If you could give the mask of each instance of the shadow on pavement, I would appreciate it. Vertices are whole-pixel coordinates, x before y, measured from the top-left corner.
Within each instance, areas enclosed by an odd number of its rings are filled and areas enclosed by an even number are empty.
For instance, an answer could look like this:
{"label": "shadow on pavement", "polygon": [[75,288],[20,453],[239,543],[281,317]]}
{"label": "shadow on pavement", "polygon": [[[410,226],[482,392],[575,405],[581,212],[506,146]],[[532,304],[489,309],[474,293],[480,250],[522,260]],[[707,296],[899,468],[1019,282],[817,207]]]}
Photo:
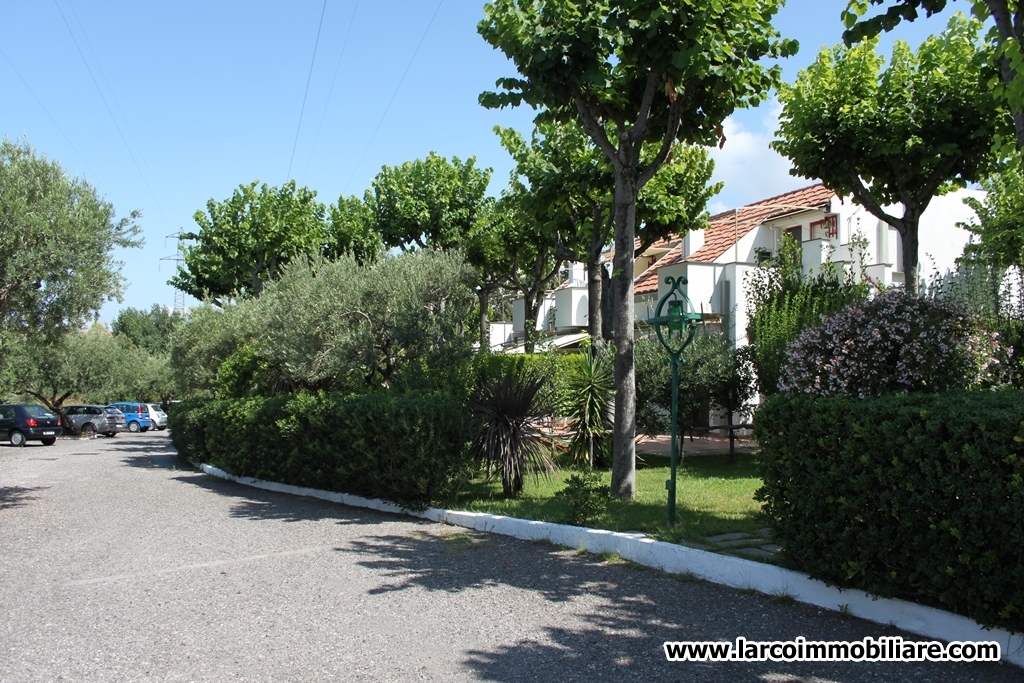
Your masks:
{"label": "shadow on pavement", "polygon": [[[382,579],[371,595],[413,589],[454,593],[498,585],[506,587],[505,600],[479,606],[518,624],[517,610],[541,610],[534,595],[554,603],[582,601],[578,624],[547,624],[538,636],[510,642],[489,651],[467,650],[464,664],[483,681],[551,680],[680,681],[818,681],[1021,681],[1021,671],[1009,665],[952,663],[790,662],[667,662],[662,645],[666,640],[734,641],[738,635],[756,641],[794,640],[801,635],[810,640],[855,640],[900,634],[897,630],[796,603],[665,575],[652,570],[552,546],[447,527],[430,526],[415,534],[378,536],[352,542],[336,551],[359,554],[357,564],[374,570]],[[903,633],[906,640],[920,639]]]}
{"label": "shadow on pavement", "polygon": [[7,487],[0,487],[0,510],[24,506],[30,502],[38,499],[38,495],[32,495],[36,492],[48,489],[50,487],[32,487],[11,486]]}
{"label": "shadow on pavement", "polygon": [[[356,565],[372,570],[376,585],[366,592],[371,595],[387,595],[406,590],[458,594],[473,590],[490,599],[476,608],[493,612],[498,623],[507,622],[512,633],[534,620],[541,624],[529,637],[510,639],[491,649],[465,649],[463,665],[483,681],[553,680],[567,681],[764,681],[772,683],[882,681],[1022,681],[1022,671],[1009,665],[964,663],[820,662],[667,662],[662,648],[665,641],[734,641],[739,635],[750,641],[796,640],[851,641],[897,635],[909,641],[921,639],[886,627],[801,604],[677,577],[543,543],[535,543],[248,487],[193,471],[174,474],[173,479],[233,499],[230,516],[256,522],[275,520],[288,522],[330,520],[338,524],[367,526],[367,531],[334,550],[352,556]],[[545,614],[544,603],[580,603],[567,623],[553,623]],[[381,533],[394,522],[402,523],[403,533]],[[534,613],[520,617],[521,609]]]}

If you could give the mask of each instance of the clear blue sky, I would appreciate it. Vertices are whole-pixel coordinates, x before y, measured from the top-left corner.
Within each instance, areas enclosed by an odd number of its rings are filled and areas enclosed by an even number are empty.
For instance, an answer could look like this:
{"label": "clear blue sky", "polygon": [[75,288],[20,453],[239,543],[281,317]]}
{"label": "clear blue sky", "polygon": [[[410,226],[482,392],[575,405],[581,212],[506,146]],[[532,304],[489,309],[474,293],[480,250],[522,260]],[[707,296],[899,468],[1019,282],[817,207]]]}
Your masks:
{"label": "clear blue sky", "polygon": [[[431,150],[446,156],[477,157],[478,165],[495,169],[490,191],[497,195],[505,184],[512,164],[491,130],[497,124],[531,130],[531,109],[489,111],[476,104],[479,92],[493,88],[496,78],[514,75],[513,67],[478,36],[474,27],[484,14],[477,0],[327,0],[298,0],[294,2],[181,0],[169,3],[101,0],[42,0],[8,4],[0,28],[0,132],[13,139],[24,139],[71,174],[86,178],[122,215],[139,208],[146,247],[121,253],[128,285],[123,302],[105,305],[100,318],[109,324],[123,306],[171,305],[175,294],[165,282],[173,275],[174,240],[167,235],[194,227],[192,215],[210,199],[226,199],[237,185],[257,180],[278,186],[290,178],[317,191],[319,199],[329,205],[341,195],[361,195],[382,166],[424,157]],[[727,186],[710,207],[717,212],[809,183],[787,175],[788,164],[766,148],[775,127],[777,104],[734,115],[726,124],[726,148],[716,151],[717,175]],[[784,36],[800,40],[800,54],[784,62],[787,81],[811,62],[821,46],[840,42],[843,0],[789,0],[774,22]],[[925,35],[943,30],[947,13],[903,26],[894,35],[916,45]],[[953,1],[951,10],[967,11],[967,3]],[[891,35],[880,48],[888,55]]]}

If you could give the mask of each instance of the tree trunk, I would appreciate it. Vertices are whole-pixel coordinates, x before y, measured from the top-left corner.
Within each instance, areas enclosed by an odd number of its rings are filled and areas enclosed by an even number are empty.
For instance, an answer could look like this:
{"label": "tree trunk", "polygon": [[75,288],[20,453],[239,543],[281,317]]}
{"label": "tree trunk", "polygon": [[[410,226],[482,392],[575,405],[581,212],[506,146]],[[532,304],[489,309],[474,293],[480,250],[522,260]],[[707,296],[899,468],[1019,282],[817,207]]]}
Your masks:
{"label": "tree trunk", "polygon": [[918,257],[919,241],[918,226],[919,228],[920,211],[908,209],[904,211],[903,222],[903,228],[900,232],[903,247],[902,260],[905,282],[905,288],[908,293],[914,296],[919,295],[919,262]]}
{"label": "tree trunk", "polygon": [[537,337],[537,321],[540,307],[538,300],[538,293],[524,294],[524,311],[525,315],[524,326],[524,352],[532,355],[535,351],[535,341]]}
{"label": "tree trunk", "polygon": [[605,341],[611,341],[613,338],[612,322],[615,318],[614,305],[615,300],[614,293],[614,284],[606,268],[601,268],[602,308],[602,316],[601,335]]}
{"label": "tree trunk", "polygon": [[592,346],[596,349],[603,344],[602,297],[603,282],[602,277],[604,269],[598,257],[595,261],[592,253],[588,265],[588,330],[591,337]]}
{"label": "tree trunk", "polygon": [[480,310],[479,317],[480,343],[480,353],[490,353],[490,347],[488,309],[490,290],[482,287],[478,287],[477,292]]}
{"label": "tree trunk", "polygon": [[613,427],[613,451],[611,493],[622,499],[634,499],[636,494],[635,467],[636,400],[634,356],[634,294],[633,271],[635,235],[635,207],[638,188],[635,168],[624,168],[621,163],[616,163],[614,204],[615,224],[615,248],[613,278],[615,360],[614,365],[615,393],[615,411]]}

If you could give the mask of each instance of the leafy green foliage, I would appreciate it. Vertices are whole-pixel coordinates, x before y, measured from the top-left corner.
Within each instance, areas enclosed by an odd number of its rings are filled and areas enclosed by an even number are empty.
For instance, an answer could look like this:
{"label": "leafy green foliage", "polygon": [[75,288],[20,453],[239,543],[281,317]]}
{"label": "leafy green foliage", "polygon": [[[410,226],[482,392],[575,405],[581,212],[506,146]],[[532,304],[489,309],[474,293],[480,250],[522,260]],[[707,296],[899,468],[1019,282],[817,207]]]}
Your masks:
{"label": "leafy green foliage", "polygon": [[[994,72],[998,66],[1001,78],[990,78],[987,85],[998,98],[1008,104],[1013,116],[1018,148],[1024,147],[1024,80],[1020,76],[1024,62],[1024,15],[1020,11],[1018,0],[971,0],[972,14],[979,20],[990,24],[987,41],[991,49],[985,57]],[[849,0],[847,8],[841,15],[846,28],[842,38],[847,45],[871,38],[883,31],[893,30],[901,21],[915,21],[922,9],[927,17],[942,11],[948,0]],[[862,20],[871,5],[890,4],[885,12]]]}
{"label": "leafy green foliage", "polygon": [[127,338],[111,334],[99,324],[86,332],[70,332],[48,342],[36,339],[29,339],[17,345],[8,357],[12,367],[11,399],[20,396],[42,404],[58,414],[62,414],[62,406],[70,400],[103,404],[118,400],[138,400],[159,401],[172,392],[172,381],[165,357],[152,355],[134,346]]}
{"label": "leafy green foliage", "polygon": [[842,310],[851,304],[866,300],[871,286],[862,274],[841,273],[835,265],[827,266],[817,273],[806,276],[802,272],[800,244],[788,236],[783,240],[778,257],[754,270],[746,284],[749,291],[747,337],[751,348],[750,357],[757,379],[757,388],[762,395],[778,393],[781,368],[786,360],[786,349],[804,330],[819,323],[822,316]]}
{"label": "leafy green foliage", "polygon": [[[796,42],[781,40],[769,22],[781,3],[777,0],[729,0],[701,4],[699,10],[688,3],[669,4],[656,0],[622,0],[616,3],[536,2],[529,0],[496,0],[485,6],[485,18],[477,27],[484,39],[511,59],[520,75],[497,81],[500,91],[481,94],[480,103],[491,108],[525,103],[543,110],[543,119],[576,119],[612,166],[614,177],[614,313],[616,404],[613,432],[613,494],[624,499],[635,497],[635,369],[633,363],[633,269],[637,194],[667,162],[674,141],[707,145],[721,140],[721,122],[738,107],[756,106],[780,80],[780,66],[764,67],[757,63],[762,57],[783,57],[796,53]],[[645,142],[654,143],[658,152],[644,159]]]}
{"label": "leafy green foliage", "polygon": [[[884,60],[875,54],[873,41],[850,48],[823,49],[814,64],[800,72],[794,85],[781,87],[779,97],[783,107],[777,139],[770,146],[793,162],[792,175],[820,179],[837,194],[851,196],[871,214],[895,227],[902,237],[904,270],[908,291],[918,292],[918,232],[920,217],[934,195],[982,178],[988,170],[993,139],[1005,119],[985,81],[994,76],[984,64],[978,34],[982,24],[957,14],[943,34],[926,39],[914,54],[904,42],[896,41],[888,68],[879,72]],[[889,214],[886,205],[903,205],[902,217]]]}
{"label": "leafy green foliage", "polygon": [[140,246],[138,212],[116,221],[114,207],[100,198],[93,187],[83,180],[68,177],[58,163],[39,157],[27,142],[16,143],[4,138],[0,145],[0,309],[0,342],[16,343],[28,337],[54,339],[71,330],[76,330],[108,300],[119,299],[124,282],[120,274],[121,265],[114,257],[115,247],[130,248]]}
{"label": "leafy green foliage", "polygon": [[545,381],[543,377],[524,374],[506,375],[494,383],[483,387],[474,405],[474,411],[480,417],[481,425],[473,444],[477,459],[484,462],[489,478],[493,470],[500,474],[504,496],[508,498],[518,498],[522,493],[525,474],[531,471],[536,474],[553,471],[554,464],[543,448],[542,436],[538,428],[539,415],[538,392]]}
{"label": "leafy green foliage", "polygon": [[375,392],[358,395],[300,392],[269,397],[181,402],[170,414],[169,428],[177,451],[192,461],[209,463],[236,475],[387,500],[413,510],[432,504],[450,504],[473,470],[469,446],[475,427],[464,404],[446,394],[434,392]]}
{"label": "leafy green foliage", "polygon": [[764,485],[757,493],[787,560],[794,566],[828,582],[859,588],[873,594],[932,604],[1014,632],[1024,631],[1024,571],[1019,552],[1024,536],[1024,395],[1016,391],[892,395],[868,399],[772,396],[759,408],[755,421],[755,437],[761,446],[760,460]]}
{"label": "leafy green foliage", "polygon": [[373,210],[367,203],[354,196],[347,197],[339,197],[337,203],[329,206],[325,245],[322,250],[323,256],[332,261],[344,255],[350,256],[360,263],[372,262],[380,258],[384,249],[382,239],[373,222]]}
{"label": "leafy green foliage", "polygon": [[154,304],[149,311],[129,307],[121,310],[111,325],[111,332],[127,337],[137,347],[146,351],[151,354],[164,354],[168,352],[170,336],[174,329],[183,319],[181,315],[176,312],[171,312],[159,304]]}
{"label": "leafy green foliage", "polygon": [[450,161],[432,152],[425,159],[407,162],[395,167],[384,167],[372,182],[372,202],[368,196],[367,203],[372,207],[374,224],[386,247],[406,248],[412,245],[424,249],[428,247],[445,250],[458,246],[464,241],[474,227],[491,174],[491,169],[476,169],[474,156],[463,162],[454,156]]}
{"label": "leafy green foliage", "polygon": [[[347,255],[333,262],[294,263],[284,269],[279,280],[270,284],[259,299],[246,300],[220,310],[207,307],[193,310],[187,323],[173,334],[171,358],[184,395],[234,396],[253,391],[267,394],[298,389],[364,391],[379,387],[404,388],[451,385],[472,350],[473,333],[468,321],[473,297],[466,283],[473,278],[460,254],[429,251],[385,257],[363,266]],[[230,358],[229,368],[220,368]]]}
{"label": "leafy green foliage", "polygon": [[607,487],[603,484],[601,475],[593,470],[582,470],[573,473],[567,478],[565,488],[558,491],[556,495],[564,498],[568,506],[570,523],[577,526],[586,526],[589,522],[598,518],[606,513],[610,500],[610,496]]}
{"label": "leafy green foliage", "polygon": [[572,435],[569,444],[569,454],[577,462],[586,462],[589,467],[606,466],[606,456],[610,449],[611,414],[613,405],[614,387],[610,354],[599,351],[572,354],[567,379],[568,409],[565,415],[569,420],[568,428]]}
{"label": "leafy green foliage", "polygon": [[957,226],[968,230],[979,237],[980,241],[969,244],[965,250],[965,258],[979,259],[999,269],[1024,267],[1024,167],[1024,162],[1019,155],[1013,162],[1006,164],[999,170],[980,182],[980,186],[986,192],[983,201],[972,197],[965,198],[963,202],[976,212],[976,220]]}
{"label": "leafy green foliage", "polygon": [[278,277],[282,267],[301,255],[314,255],[319,253],[325,241],[324,208],[316,199],[316,193],[291,181],[277,189],[264,184],[257,189],[258,180],[246,185],[240,185],[226,201],[208,200],[205,213],[199,210],[193,215],[200,231],[183,234],[183,238],[197,241],[184,250],[184,264],[169,284],[200,299],[213,298],[236,298],[246,295],[259,296],[267,282]]}

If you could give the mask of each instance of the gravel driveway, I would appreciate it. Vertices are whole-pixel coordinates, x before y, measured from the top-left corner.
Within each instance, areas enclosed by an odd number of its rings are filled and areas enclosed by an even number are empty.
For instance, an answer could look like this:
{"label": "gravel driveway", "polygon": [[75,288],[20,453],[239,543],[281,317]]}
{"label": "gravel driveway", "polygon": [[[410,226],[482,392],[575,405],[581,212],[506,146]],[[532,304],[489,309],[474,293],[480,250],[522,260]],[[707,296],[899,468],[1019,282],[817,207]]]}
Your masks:
{"label": "gravel driveway", "polygon": [[569,550],[243,487],[191,471],[176,459],[165,432],[20,447],[0,446],[0,681],[559,681],[815,681],[1022,681],[1024,670],[1001,664],[789,663],[668,663],[661,648],[664,640],[790,640],[849,640],[901,634],[894,630],[801,605],[614,564]]}

